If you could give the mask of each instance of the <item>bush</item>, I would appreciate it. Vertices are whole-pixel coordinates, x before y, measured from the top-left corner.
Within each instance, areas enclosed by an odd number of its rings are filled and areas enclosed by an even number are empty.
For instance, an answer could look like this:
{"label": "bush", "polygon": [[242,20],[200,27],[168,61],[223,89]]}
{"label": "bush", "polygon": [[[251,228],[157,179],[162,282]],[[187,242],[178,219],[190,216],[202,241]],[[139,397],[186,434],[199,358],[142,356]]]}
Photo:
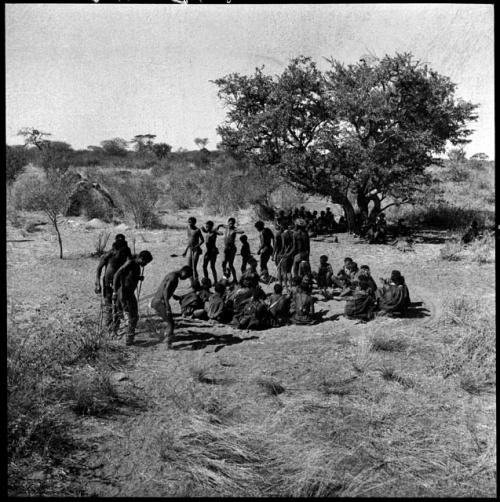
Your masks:
{"label": "bush", "polygon": [[167,190],[167,194],[174,209],[187,209],[194,206],[198,206],[203,199],[203,193],[202,188],[203,175],[196,169],[186,167],[182,169],[177,168],[171,172],[168,178],[169,186]]}
{"label": "bush", "polygon": [[480,226],[488,226],[494,223],[494,213],[491,211],[453,206],[447,203],[443,203],[434,204],[424,207],[414,208],[403,212],[399,217],[404,218],[408,222],[410,226],[420,226],[450,230],[460,230],[465,228],[471,224],[473,220],[476,220]]}
{"label": "bush", "polygon": [[27,164],[27,159],[25,151],[23,147],[18,146],[14,147],[7,145],[6,148],[6,156],[5,160],[6,164],[6,179],[8,183],[12,183],[23,170],[25,165]]}
{"label": "bush", "polygon": [[161,192],[158,182],[152,177],[148,175],[144,175],[124,183],[120,183],[117,188],[120,194],[124,208],[132,213],[135,224],[137,228],[157,228],[160,224],[158,217],[155,212],[155,208],[160,198]]}

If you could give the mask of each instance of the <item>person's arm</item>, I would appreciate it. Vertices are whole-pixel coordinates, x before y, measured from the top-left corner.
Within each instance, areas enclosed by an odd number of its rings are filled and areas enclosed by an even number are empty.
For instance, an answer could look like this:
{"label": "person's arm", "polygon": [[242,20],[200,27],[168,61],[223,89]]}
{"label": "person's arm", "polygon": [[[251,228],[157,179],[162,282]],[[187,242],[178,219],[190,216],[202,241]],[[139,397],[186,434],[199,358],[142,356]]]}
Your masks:
{"label": "person's arm", "polygon": [[199,233],[200,241],[197,247],[201,247],[202,245],[205,241],[203,234],[202,235],[201,230]]}
{"label": "person's arm", "polygon": [[128,261],[118,269],[115,273],[113,277],[113,292],[112,297],[116,299],[118,289],[119,289],[122,277],[128,268],[129,268],[131,261]]}
{"label": "person's arm", "polygon": [[96,273],[95,284],[95,291],[97,294],[101,293],[101,287],[100,280],[102,269],[108,264],[109,258],[111,254],[111,250],[110,252],[105,253],[101,258],[98,265]]}

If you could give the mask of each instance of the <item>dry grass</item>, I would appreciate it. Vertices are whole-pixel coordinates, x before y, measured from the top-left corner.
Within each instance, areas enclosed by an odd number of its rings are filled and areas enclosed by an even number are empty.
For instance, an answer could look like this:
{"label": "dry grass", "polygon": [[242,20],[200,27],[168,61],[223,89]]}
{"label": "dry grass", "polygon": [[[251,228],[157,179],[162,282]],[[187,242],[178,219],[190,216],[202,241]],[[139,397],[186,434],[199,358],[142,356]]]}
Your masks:
{"label": "dry grass", "polygon": [[444,348],[440,369],[445,378],[452,376],[458,377],[461,387],[471,394],[476,394],[493,389],[496,381],[496,332],[494,315],[490,306],[486,305],[479,299],[465,296],[452,299],[447,305],[442,322],[446,329],[444,333],[446,344]]}
{"label": "dry grass", "polygon": [[267,395],[276,396],[285,392],[285,387],[278,381],[274,379],[266,377],[260,377],[255,380],[255,382]]}

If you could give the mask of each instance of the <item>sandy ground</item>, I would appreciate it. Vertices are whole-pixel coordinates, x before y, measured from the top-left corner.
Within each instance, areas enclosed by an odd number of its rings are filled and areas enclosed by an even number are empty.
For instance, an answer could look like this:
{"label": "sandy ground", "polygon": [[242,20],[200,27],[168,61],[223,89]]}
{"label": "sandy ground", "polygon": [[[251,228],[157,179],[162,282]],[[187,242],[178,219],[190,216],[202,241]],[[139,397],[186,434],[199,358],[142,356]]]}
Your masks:
{"label": "sandy ground", "polygon": [[[174,421],[180,419],[170,408],[172,395],[184,396],[188,390],[189,370],[194,365],[210,368],[212,376],[228,380],[238,406],[237,416],[242,423],[266,423],[283,410],[315,397],[315,369],[322,368],[340,378],[349,378],[355,373],[349,361],[355,354],[346,349],[364,337],[378,333],[402,334],[423,338],[432,337],[446,298],[468,292],[494,305],[495,297],[494,264],[443,262],[438,255],[447,235],[435,234],[436,243],[415,243],[414,252],[403,253],[390,246],[369,245],[347,234],[338,234],[338,244],[329,237],[311,241],[311,263],[313,270],[317,268],[320,255],[326,254],[335,271],[341,268],[344,256],[350,256],[360,265],[369,264],[374,278],[388,277],[392,269],[399,269],[405,277],[412,301],[418,304],[409,319],[378,319],[366,324],[346,319],[341,314],[345,303],[334,301],[318,301],[315,308],[324,312],[324,322],[309,327],[289,326],[256,332],[248,332],[206,322],[178,321],[176,350],[168,351],[151,328],[153,319],[156,326],[163,326],[147,305],[165,274],[183,265],[186,259],[169,257],[183,252],[186,234],[184,229],[149,231],[131,229],[124,232],[130,244],[135,236],[137,252],[148,248],[155,260],[146,268],[140,303],[141,316],[135,345],[129,349],[136,355],[135,365],[127,372],[128,384],[144,392],[155,406],[155,411],[136,416],[120,416],[112,420],[89,418],[80,419],[81,432],[100,444],[95,458],[103,464],[99,476],[89,482],[89,491],[101,495],[166,495],[170,485],[147,482],[148,468],[144,451],[151,438],[138,436],[146,430],[157,427],[163,417]],[[57,239],[48,226],[28,236],[8,227],[7,240],[34,239],[29,242],[7,242],[7,279],[8,309],[21,321],[27,321],[47,309],[62,317],[73,311],[87,312],[98,317],[101,298],[93,292],[97,260],[90,257],[99,229],[86,229],[83,219],[74,218],[61,225],[66,259],[58,259]],[[262,396],[248,383],[259,376],[276,378],[290,390],[276,403],[262,405]],[[476,398],[474,406],[481,411],[477,419],[495,429],[494,397]],[[239,226],[248,233],[251,250],[256,252],[258,237],[248,212],[238,216]],[[165,221],[182,227],[191,212],[182,212],[177,215],[165,215]],[[195,213],[200,224],[210,218],[217,224],[226,220]],[[188,283],[184,281],[177,293],[187,291]],[[112,225],[106,225],[113,238],[116,231]],[[240,260],[237,256],[236,268],[239,273]],[[404,361],[398,361],[399,366],[404,369]],[[269,272],[276,272],[273,263]],[[271,285],[263,287],[269,293]]]}

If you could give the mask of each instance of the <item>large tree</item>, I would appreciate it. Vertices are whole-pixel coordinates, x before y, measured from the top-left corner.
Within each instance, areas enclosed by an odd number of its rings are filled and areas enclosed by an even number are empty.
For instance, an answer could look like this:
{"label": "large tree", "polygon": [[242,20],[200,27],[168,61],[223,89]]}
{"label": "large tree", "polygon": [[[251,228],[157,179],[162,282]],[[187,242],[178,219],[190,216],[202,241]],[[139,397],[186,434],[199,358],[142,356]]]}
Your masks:
{"label": "large tree", "polygon": [[[448,141],[455,145],[464,144],[471,131],[465,125],[478,117],[473,113],[477,106],[455,98],[456,85],[447,77],[440,75],[408,54],[397,54],[392,57],[346,65],[332,59],[326,72],[321,72],[311,59],[303,56],[293,59],[280,76],[266,75],[260,67],[250,76],[231,74],[214,81],[218,88],[218,94],[228,109],[226,122],[217,128],[224,148],[265,168],[274,169],[304,192],[325,196],[343,207],[351,230],[358,231],[361,224],[393,204],[417,202],[432,181],[425,168],[441,161],[438,155],[443,153]],[[355,218],[356,208],[360,218]]]}

